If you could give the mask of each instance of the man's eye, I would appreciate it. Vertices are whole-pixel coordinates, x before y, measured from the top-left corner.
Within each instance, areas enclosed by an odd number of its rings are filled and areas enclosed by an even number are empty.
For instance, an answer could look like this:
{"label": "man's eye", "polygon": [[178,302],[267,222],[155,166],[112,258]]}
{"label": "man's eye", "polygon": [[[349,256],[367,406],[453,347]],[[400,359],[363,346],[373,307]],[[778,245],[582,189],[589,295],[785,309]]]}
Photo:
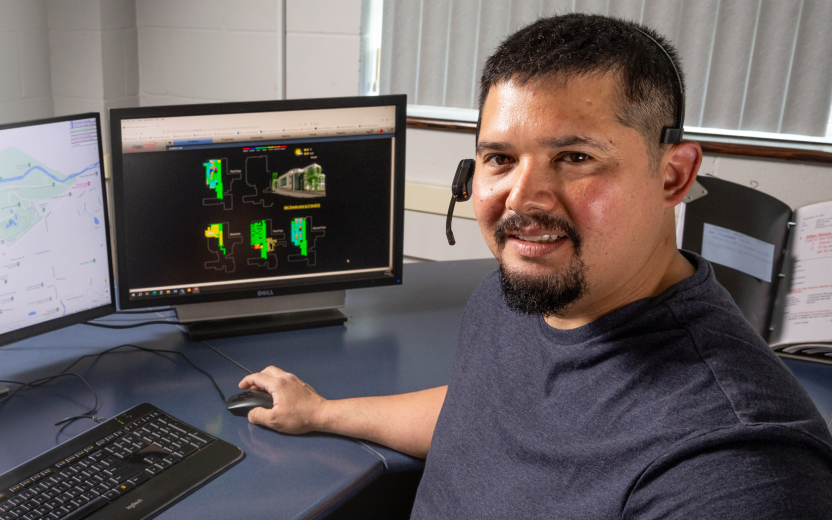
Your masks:
{"label": "man's eye", "polygon": [[577,152],[570,152],[563,155],[562,158],[563,161],[568,162],[578,163],[586,161],[590,158],[588,154]]}
{"label": "man's eye", "polygon": [[512,159],[508,156],[504,155],[494,155],[487,158],[486,162],[487,162],[494,166],[502,166],[510,163]]}

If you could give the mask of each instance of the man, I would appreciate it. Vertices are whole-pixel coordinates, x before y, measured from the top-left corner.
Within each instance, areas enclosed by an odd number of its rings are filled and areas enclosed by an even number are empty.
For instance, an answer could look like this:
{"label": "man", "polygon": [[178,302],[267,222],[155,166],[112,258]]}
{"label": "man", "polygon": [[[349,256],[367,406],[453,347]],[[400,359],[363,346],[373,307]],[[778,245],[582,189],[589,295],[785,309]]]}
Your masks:
{"label": "man", "polygon": [[[245,378],[239,386],[265,389],[273,395],[275,408],[252,410],[249,420],[288,433],[323,431],[364,438],[427,459],[413,518],[832,518],[832,437],[803,389],[746,322],[703,258],[676,250],[674,209],[693,184],[703,154],[695,142],[660,145],[661,128],[673,124],[680,87],[666,54],[632,23],[598,16],[568,15],[539,21],[509,37],[486,63],[482,78],[473,203],[480,229],[501,268],[480,285],[466,309],[450,385],[406,395],[327,401],[294,376],[273,367]],[[665,39],[640,26],[673,55]]]}

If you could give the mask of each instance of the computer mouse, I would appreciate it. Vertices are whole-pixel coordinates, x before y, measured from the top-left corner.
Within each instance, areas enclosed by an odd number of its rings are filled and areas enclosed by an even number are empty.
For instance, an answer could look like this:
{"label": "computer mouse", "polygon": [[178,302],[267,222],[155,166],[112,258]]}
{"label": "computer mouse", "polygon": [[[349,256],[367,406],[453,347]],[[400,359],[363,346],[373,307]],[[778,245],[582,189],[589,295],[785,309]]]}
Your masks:
{"label": "computer mouse", "polygon": [[256,407],[271,408],[275,405],[273,399],[270,393],[259,391],[249,391],[231,396],[226,402],[227,408],[232,414],[239,416],[247,416],[249,411]]}

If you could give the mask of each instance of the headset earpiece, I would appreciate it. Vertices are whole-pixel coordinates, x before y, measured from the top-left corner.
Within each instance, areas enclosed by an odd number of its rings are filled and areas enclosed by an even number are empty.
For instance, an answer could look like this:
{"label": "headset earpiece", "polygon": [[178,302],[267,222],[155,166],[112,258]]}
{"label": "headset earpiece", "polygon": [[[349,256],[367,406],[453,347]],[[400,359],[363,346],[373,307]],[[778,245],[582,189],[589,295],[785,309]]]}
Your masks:
{"label": "headset earpiece", "polygon": [[455,245],[455,239],[451,227],[454,207],[457,201],[462,202],[469,200],[472,194],[472,189],[473,177],[475,169],[475,160],[471,159],[465,159],[460,161],[452,184],[452,197],[449,208],[446,223],[446,236],[450,245]]}
{"label": "headset earpiece", "polygon": [[465,159],[460,161],[456,172],[454,178],[452,186],[452,193],[455,200],[459,202],[463,202],[469,200],[471,196],[472,185],[475,168],[475,160],[471,159]]}

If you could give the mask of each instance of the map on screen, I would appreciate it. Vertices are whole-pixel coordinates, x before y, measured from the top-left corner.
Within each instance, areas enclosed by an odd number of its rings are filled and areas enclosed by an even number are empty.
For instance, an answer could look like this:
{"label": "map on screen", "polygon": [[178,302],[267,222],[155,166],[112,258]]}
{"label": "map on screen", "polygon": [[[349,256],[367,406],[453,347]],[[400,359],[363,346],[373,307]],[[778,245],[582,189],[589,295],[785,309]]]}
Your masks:
{"label": "map on screen", "polygon": [[96,123],[95,119],[82,119],[11,128],[0,130],[0,334],[111,303],[104,196]]}

